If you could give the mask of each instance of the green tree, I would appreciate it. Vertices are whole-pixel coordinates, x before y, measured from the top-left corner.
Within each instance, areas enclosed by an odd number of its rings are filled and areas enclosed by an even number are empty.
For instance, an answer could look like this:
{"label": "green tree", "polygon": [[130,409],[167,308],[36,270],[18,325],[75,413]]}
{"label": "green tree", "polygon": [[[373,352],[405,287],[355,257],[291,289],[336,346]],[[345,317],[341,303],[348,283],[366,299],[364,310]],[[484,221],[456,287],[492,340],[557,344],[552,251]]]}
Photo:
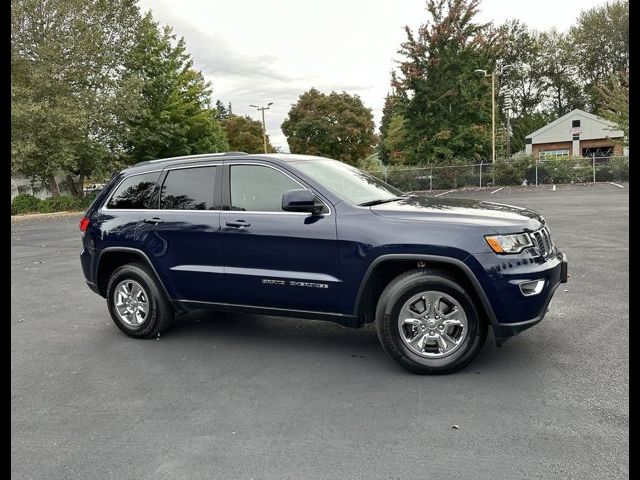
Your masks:
{"label": "green tree", "polygon": [[131,161],[136,162],[165,157],[224,151],[229,148],[223,128],[217,118],[219,111],[211,107],[211,84],[205,81],[201,72],[195,70],[183,38],[177,40],[170,27],[160,28],[148,12],[139,23],[135,37],[135,43],[125,63],[127,77],[141,83],[141,103],[136,112],[126,120],[129,134],[126,149]]}
{"label": "green tree", "polygon": [[395,70],[391,72],[391,83],[392,91],[386,95],[382,112],[382,116],[379,131],[379,141],[376,149],[379,159],[385,164],[389,164],[391,160],[390,152],[387,148],[387,144],[386,140],[389,128],[393,117],[398,114],[402,115],[406,107],[407,99],[402,89],[398,87],[398,81]]}
{"label": "green tree", "polygon": [[471,159],[489,156],[491,141],[491,122],[490,83],[478,76],[473,70],[482,69],[492,71],[495,64],[497,34],[489,29],[489,25],[474,23],[473,19],[477,12],[479,0],[427,0],[429,20],[418,29],[416,36],[407,26],[407,40],[402,43],[399,53],[403,56],[400,66],[401,77],[399,83],[409,99],[405,110],[407,145],[406,154],[411,163],[439,162],[456,157]]}
{"label": "green tree", "polygon": [[[517,20],[510,20],[498,27],[499,60],[501,65],[511,66],[503,71],[503,75],[497,77],[497,120],[499,127],[505,138],[498,134],[498,145],[506,145],[506,118],[505,95],[510,93],[512,100],[509,112],[511,131],[511,154],[525,149],[524,140],[526,136],[552,120],[546,112],[542,110],[542,104],[547,97],[548,79],[544,76],[545,68],[543,63],[542,50],[543,46],[541,34],[530,29],[524,24]],[[506,151],[498,149],[498,156],[504,155]]]}
{"label": "green tree", "polygon": [[597,111],[601,105],[602,97],[596,86],[604,84],[613,88],[618,82],[617,75],[623,74],[629,70],[629,2],[622,0],[617,0],[588,10],[582,11],[575,26],[571,28],[569,33],[571,54],[574,59],[578,73],[584,84],[593,110]]}
{"label": "green tree", "polygon": [[12,119],[11,136],[12,171],[19,172],[48,185],[53,194],[59,193],[53,176],[64,172],[71,190],[81,196],[84,176],[109,171],[109,164],[121,154],[123,128],[120,119],[136,107],[135,89],[131,83],[124,80],[121,65],[123,57],[133,43],[132,33],[140,14],[134,0],[115,0],[111,2],[95,0],[12,0],[11,51],[11,85]]}
{"label": "green tree", "polygon": [[287,139],[291,153],[328,156],[355,165],[361,159],[372,153],[376,138],[374,132],[374,124],[371,110],[365,107],[358,95],[350,95],[345,92],[331,92],[328,96],[313,88],[300,96],[297,103],[293,105],[281,127]]}
{"label": "green tree", "polygon": [[384,144],[384,149],[389,155],[387,164],[403,164],[407,160],[405,151],[407,139],[407,130],[405,117],[401,113],[396,113],[389,122],[389,126],[383,142]]}
{"label": "green tree", "polygon": [[625,147],[629,147],[629,78],[628,71],[618,75],[612,75],[607,81],[597,85],[595,90],[599,95],[599,103],[601,106],[597,114],[610,121],[619,129],[623,131],[624,135],[621,144]]}
{"label": "green tree", "polygon": [[557,118],[577,108],[582,109],[586,107],[587,99],[580,81],[578,71],[575,63],[576,59],[571,38],[567,35],[553,29],[541,34],[540,40],[541,44],[540,58],[541,66],[541,73],[543,74],[545,95],[543,101],[543,109],[551,113]]}
{"label": "green tree", "polygon": [[231,102],[226,107],[220,100],[216,100],[215,105],[216,114],[216,118],[219,120],[223,120],[227,118],[232,115],[233,115],[231,106]]}
{"label": "green tree", "polygon": [[498,40],[499,57],[501,65],[511,65],[499,79],[499,91],[510,91],[512,98],[512,108],[514,116],[523,116],[534,112],[543,101],[546,87],[542,65],[540,58],[542,47],[542,43],[540,34],[530,29],[519,20],[510,20],[499,26],[497,30],[499,35]]}
{"label": "green tree", "polygon": [[[248,153],[264,153],[263,134],[262,123],[247,116],[241,116],[231,115],[224,119],[223,124],[231,151],[240,151]],[[276,151],[270,143],[267,135],[267,151],[272,154]]]}

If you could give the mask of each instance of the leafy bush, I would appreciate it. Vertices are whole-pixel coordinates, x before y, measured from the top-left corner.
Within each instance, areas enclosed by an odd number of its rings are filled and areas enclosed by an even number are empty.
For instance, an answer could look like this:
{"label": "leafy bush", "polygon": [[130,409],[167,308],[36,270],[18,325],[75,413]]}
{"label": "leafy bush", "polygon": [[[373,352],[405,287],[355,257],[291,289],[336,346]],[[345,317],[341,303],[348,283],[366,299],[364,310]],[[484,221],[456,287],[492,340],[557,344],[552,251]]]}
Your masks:
{"label": "leafy bush", "polygon": [[610,168],[613,175],[613,180],[620,181],[629,181],[629,162],[628,158],[611,158],[608,164]]}
{"label": "leafy bush", "polygon": [[81,210],[87,207],[93,200],[96,196],[86,197],[81,199],[71,196],[66,195],[54,197],[50,197],[44,200],[40,200],[32,195],[24,194],[20,194],[14,198],[11,204],[11,214],[14,215],[30,213],[47,213],[78,210]]}
{"label": "leafy bush", "polygon": [[81,207],[85,209],[89,207],[95,199],[101,192],[102,191],[94,191],[87,194],[80,200],[81,206]]}
{"label": "leafy bush", "polygon": [[42,201],[32,195],[26,194],[19,194],[12,200],[11,205],[11,214],[14,215],[29,213],[38,212]]}
{"label": "leafy bush", "polygon": [[69,195],[60,195],[62,196],[50,197],[41,202],[39,211],[42,213],[58,212],[63,211],[77,210],[82,209],[82,200]]}
{"label": "leafy bush", "polygon": [[606,164],[596,166],[596,181],[601,182],[607,182],[615,180],[615,175],[610,165]]}
{"label": "leafy bush", "polygon": [[529,183],[531,183],[527,176],[527,172],[534,167],[534,161],[532,157],[527,156],[509,160],[495,160],[494,169],[495,181],[496,185],[520,185],[526,178]]}

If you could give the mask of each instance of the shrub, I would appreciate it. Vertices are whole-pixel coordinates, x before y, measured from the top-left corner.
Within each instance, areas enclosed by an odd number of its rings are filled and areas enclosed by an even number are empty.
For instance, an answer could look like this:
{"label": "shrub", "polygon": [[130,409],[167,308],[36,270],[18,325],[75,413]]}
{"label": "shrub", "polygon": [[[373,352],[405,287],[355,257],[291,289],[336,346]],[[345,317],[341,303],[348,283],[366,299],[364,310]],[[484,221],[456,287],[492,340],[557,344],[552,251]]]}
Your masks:
{"label": "shrub", "polygon": [[39,208],[42,201],[32,195],[26,194],[19,194],[12,200],[11,205],[11,214],[13,215],[29,213],[37,212]]}
{"label": "shrub", "polygon": [[81,207],[85,209],[89,207],[96,198],[99,195],[100,191],[93,191],[95,192],[90,192],[80,199]]}
{"label": "shrub", "polygon": [[608,164],[614,177],[613,180],[620,181],[629,181],[629,162],[628,158],[611,158]]}
{"label": "shrub", "polygon": [[82,200],[72,196],[62,195],[63,196],[49,197],[41,202],[39,211],[42,213],[58,212],[62,211],[77,210],[82,208]]}
{"label": "shrub", "polygon": [[[527,173],[529,169],[534,163],[533,159],[529,156],[506,160],[501,159],[495,161],[494,168],[495,181],[496,185],[518,185],[522,184],[523,180],[527,179],[528,183],[531,183],[529,178],[527,178]],[[535,169],[534,171],[534,183],[535,181]]]}
{"label": "shrub", "polygon": [[615,176],[613,170],[610,165],[606,164],[596,166],[596,181],[601,182],[606,182],[613,181]]}

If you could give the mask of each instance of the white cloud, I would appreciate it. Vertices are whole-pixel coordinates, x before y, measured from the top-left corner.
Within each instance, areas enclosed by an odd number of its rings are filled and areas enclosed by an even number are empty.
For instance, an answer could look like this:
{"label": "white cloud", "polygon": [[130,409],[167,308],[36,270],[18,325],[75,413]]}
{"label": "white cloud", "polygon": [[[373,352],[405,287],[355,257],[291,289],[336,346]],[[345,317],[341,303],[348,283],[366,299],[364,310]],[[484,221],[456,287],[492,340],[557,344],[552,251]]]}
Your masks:
{"label": "white cloud", "polygon": [[[179,0],[139,0],[142,10],[151,9],[156,20],[172,26],[176,34],[184,37],[195,64],[213,84],[215,98],[232,104],[234,113],[260,118],[250,104],[266,105],[269,101],[275,103],[266,114],[267,128],[273,144],[288,150],[286,140],[279,127],[300,94],[314,86],[324,92],[336,90],[360,95],[366,106],[372,108],[377,123],[380,119],[384,98],[389,88],[389,77],[400,44],[405,38],[404,25],[415,29],[426,18],[423,0],[324,0],[320,2],[297,0]],[[509,18],[517,18],[531,26],[541,30],[553,27],[563,30],[573,24],[580,11],[605,2],[601,0],[536,0],[484,0],[480,7],[479,21],[492,21],[499,23]]]}

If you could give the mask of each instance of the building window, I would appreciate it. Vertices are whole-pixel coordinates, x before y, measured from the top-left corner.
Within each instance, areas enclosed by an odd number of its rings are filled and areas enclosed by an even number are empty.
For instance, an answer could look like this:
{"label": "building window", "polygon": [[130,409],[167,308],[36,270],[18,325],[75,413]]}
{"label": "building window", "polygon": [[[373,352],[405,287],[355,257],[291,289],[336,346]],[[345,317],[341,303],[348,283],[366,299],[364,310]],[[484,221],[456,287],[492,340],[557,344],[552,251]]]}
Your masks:
{"label": "building window", "polygon": [[540,159],[547,159],[559,157],[569,156],[569,149],[558,149],[556,150],[540,151],[539,154]]}
{"label": "building window", "polygon": [[582,126],[580,124],[580,120],[573,120],[572,123],[572,128],[578,127]]}
{"label": "building window", "polygon": [[592,158],[595,156],[596,159],[601,158],[606,158],[610,157],[614,155],[614,150],[613,146],[605,146],[601,147],[583,148],[582,151],[582,156],[585,157]]}

